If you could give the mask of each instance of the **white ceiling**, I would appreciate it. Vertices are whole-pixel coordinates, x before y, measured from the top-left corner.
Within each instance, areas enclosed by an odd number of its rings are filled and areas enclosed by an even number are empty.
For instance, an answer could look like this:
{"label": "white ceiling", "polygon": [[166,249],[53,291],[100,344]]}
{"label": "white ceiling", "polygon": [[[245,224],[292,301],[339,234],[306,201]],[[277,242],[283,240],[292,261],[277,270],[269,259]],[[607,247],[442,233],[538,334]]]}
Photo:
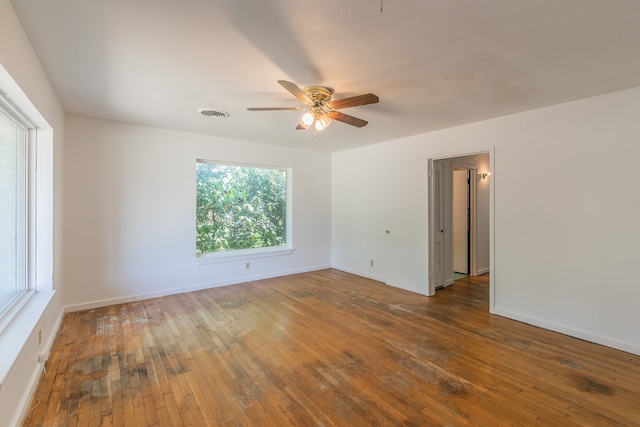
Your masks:
{"label": "white ceiling", "polygon": [[[11,0],[16,11],[67,113],[255,142],[334,151],[361,146],[624,89],[640,86],[640,0],[401,0],[107,0]],[[334,99],[372,92],[379,96],[381,103],[341,110],[370,122],[360,129],[337,122],[320,134],[314,147],[314,131],[296,131],[299,111],[249,112],[246,107],[293,107],[302,105],[276,81],[282,79],[301,85],[326,85],[335,89]],[[196,113],[199,107],[211,107],[231,113],[227,119],[207,118]]]}

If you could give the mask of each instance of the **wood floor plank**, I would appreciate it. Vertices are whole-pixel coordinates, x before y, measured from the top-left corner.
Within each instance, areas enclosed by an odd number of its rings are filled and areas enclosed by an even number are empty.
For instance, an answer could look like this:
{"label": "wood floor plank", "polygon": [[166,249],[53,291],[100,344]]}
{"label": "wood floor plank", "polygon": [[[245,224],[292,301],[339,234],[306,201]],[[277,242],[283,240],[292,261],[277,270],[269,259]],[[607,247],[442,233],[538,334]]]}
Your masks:
{"label": "wood floor plank", "polygon": [[640,426],[640,357],[488,314],[488,276],[468,277],[428,298],[333,269],[324,270],[66,314],[24,426],[253,426],[417,426],[428,425],[469,426],[487,425]]}

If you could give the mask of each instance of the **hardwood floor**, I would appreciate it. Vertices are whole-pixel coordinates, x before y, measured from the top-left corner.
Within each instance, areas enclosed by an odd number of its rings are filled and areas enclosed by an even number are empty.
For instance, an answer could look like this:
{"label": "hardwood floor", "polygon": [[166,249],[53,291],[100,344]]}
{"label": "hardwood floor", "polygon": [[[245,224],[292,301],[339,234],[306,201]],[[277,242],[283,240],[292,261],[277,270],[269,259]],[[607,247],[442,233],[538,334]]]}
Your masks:
{"label": "hardwood floor", "polygon": [[463,426],[542,425],[621,426],[640,425],[640,357],[488,314],[488,277],[466,278],[428,298],[335,270],[325,270],[66,314],[24,426],[286,426],[379,426]]}

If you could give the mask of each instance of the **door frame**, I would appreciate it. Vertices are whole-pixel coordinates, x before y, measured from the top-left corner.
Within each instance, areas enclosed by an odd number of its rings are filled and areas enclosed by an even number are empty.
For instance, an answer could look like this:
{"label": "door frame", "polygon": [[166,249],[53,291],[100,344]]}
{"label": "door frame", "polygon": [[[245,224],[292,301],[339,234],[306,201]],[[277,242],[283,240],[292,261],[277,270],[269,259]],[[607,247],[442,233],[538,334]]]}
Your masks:
{"label": "door frame", "polygon": [[428,247],[429,286],[428,295],[435,295],[436,291],[432,273],[434,271],[433,262],[434,243],[431,231],[433,226],[433,181],[432,176],[433,162],[437,160],[444,160],[453,158],[483,154],[489,154],[489,170],[484,172],[490,172],[489,189],[489,262],[490,273],[489,312],[493,314],[495,305],[495,283],[496,279],[495,262],[495,184],[496,171],[495,162],[495,145],[475,150],[452,152],[431,157],[427,159],[428,171],[428,224],[429,228],[428,239],[429,240]]}

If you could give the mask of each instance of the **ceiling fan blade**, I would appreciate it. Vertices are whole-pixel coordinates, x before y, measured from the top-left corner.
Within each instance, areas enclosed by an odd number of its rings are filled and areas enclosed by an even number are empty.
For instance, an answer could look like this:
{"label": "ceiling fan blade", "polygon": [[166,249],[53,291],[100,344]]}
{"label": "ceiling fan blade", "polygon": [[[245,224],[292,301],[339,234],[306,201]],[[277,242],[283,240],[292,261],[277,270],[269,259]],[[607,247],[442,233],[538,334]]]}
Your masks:
{"label": "ceiling fan blade", "polygon": [[298,124],[296,128],[296,130],[304,130],[308,129],[309,125],[306,124],[301,120]]}
{"label": "ceiling fan blade", "polygon": [[315,104],[304,92],[301,88],[294,83],[282,80],[278,80],[279,85],[280,84],[292,94],[299,100],[305,104],[311,106]]}
{"label": "ceiling fan blade", "polygon": [[347,98],[330,101],[327,105],[333,109],[339,109],[352,107],[370,104],[379,103],[379,97],[372,93],[368,93],[366,94],[360,95]]}
{"label": "ceiling fan blade", "polygon": [[369,123],[362,119],[352,116],[336,111],[330,111],[325,113],[332,119],[360,128],[365,126]]}
{"label": "ceiling fan blade", "polygon": [[305,108],[293,107],[268,107],[264,108],[247,108],[248,111],[270,111],[289,110],[305,110]]}

